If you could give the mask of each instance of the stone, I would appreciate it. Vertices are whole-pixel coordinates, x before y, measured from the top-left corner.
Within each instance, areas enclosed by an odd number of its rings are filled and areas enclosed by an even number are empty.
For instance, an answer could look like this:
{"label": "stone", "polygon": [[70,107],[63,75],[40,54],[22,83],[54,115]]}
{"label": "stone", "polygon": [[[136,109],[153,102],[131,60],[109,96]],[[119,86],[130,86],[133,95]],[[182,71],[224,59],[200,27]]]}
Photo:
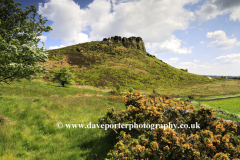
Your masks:
{"label": "stone", "polygon": [[119,43],[124,43],[124,47],[132,49],[138,49],[144,52],[146,52],[145,45],[141,37],[135,37],[133,36],[128,38],[124,37],[122,38],[119,36],[114,36],[116,37],[107,38],[103,38],[103,43],[112,42],[114,42],[118,44]]}
{"label": "stone", "polygon": [[116,43],[121,43],[122,42],[122,38],[120,36],[116,36],[115,35],[114,40]]}
{"label": "stone", "polygon": [[130,41],[130,42],[135,44],[136,42],[136,37],[131,37],[127,39]]}
{"label": "stone", "polygon": [[125,37],[123,37],[122,40],[122,42],[127,42],[129,40]]}
{"label": "stone", "polygon": [[83,48],[79,47],[78,49],[77,47],[77,51],[82,53],[83,52],[84,52]]}

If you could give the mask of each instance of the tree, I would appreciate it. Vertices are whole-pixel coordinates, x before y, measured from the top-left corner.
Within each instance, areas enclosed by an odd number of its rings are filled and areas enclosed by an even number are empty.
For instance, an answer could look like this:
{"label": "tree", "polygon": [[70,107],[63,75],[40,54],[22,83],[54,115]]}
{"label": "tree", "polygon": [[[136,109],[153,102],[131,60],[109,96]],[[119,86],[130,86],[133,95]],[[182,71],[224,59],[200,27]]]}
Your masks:
{"label": "tree", "polygon": [[186,72],[188,72],[188,69],[179,69]]}
{"label": "tree", "polygon": [[[37,14],[37,8],[33,5],[29,8],[27,5],[24,12],[21,8],[17,8],[21,3],[16,2],[13,0],[0,0],[0,18],[1,16],[0,23],[0,82],[10,83],[14,80],[22,78],[31,79],[35,75],[45,70],[45,65],[39,65],[39,63],[47,62],[48,56],[44,49],[44,42],[42,47],[38,49],[38,44],[40,40],[37,36],[40,36],[43,31],[47,32],[53,29],[49,26],[44,26],[47,20],[43,20],[39,14],[39,20],[36,24],[35,21],[36,21],[35,17]],[[32,16],[27,16],[32,12],[33,12]],[[29,19],[31,21],[26,21]]]}
{"label": "tree", "polygon": [[54,76],[53,81],[58,81],[56,82],[60,83],[64,88],[65,84],[69,84],[70,85],[74,83],[74,76],[69,70],[67,67],[63,67],[61,68],[59,69],[61,70],[56,71]]}
{"label": "tree", "polygon": [[134,90],[131,86],[129,89],[130,94],[131,93],[135,92],[134,91]]}
{"label": "tree", "polygon": [[117,82],[116,87],[117,92],[121,92],[121,87]]}

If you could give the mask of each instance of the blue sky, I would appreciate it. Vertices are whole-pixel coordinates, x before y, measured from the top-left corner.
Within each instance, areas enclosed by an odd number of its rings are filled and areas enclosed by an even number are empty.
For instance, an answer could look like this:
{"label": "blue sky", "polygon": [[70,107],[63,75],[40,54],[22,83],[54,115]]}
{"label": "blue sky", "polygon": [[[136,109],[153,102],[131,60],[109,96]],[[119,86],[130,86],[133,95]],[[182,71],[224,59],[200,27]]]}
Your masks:
{"label": "blue sky", "polygon": [[53,30],[47,33],[43,32],[40,38],[45,44],[45,49],[53,49],[91,41],[100,41],[104,38],[115,36],[128,37],[134,36],[143,38],[147,52],[153,55],[174,67],[187,69],[191,73],[202,75],[240,76],[240,34],[239,30],[240,24],[240,0],[47,0],[36,0],[32,1],[26,0],[14,0],[21,3],[24,10],[25,6],[35,5],[38,9],[38,13],[42,15],[43,19],[48,19],[46,26],[51,26]]}

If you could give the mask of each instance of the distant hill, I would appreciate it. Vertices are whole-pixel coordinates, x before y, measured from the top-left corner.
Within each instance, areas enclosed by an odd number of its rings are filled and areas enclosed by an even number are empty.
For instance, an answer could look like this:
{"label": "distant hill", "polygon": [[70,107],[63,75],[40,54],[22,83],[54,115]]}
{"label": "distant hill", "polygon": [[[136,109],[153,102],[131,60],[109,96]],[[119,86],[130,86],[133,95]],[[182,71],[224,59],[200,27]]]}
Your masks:
{"label": "distant hill", "polygon": [[123,87],[132,87],[136,89],[153,88],[165,88],[170,86],[174,87],[178,87],[195,84],[199,84],[212,83],[215,79],[210,80],[208,77],[189,73],[173,67],[152,55],[146,52],[144,43],[141,37],[131,37],[129,38],[116,36],[109,38],[104,38],[103,41],[95,41],[79,44],[58,49],[48,50],[49,56],[48,66],[47,69],[50,72],[42,75],[45,80],[50,80],[53,75],[54,71],[63,66],[69,66],[70,70],[75,74],[75,80],[78,85],[90,85],[98,87],[110,88],[114,86],[118,83]]}

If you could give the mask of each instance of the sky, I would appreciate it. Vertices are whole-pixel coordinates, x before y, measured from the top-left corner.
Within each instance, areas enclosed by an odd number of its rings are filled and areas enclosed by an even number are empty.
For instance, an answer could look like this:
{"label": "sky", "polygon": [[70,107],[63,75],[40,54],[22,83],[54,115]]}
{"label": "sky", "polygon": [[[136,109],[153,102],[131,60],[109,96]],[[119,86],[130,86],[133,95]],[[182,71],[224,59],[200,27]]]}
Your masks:
{"label": "sky", "polygon": [[239,76],[240,72],[240,0],[30,0],[14,0],[23,4],[19,7],[23,9],[27,6],[35,5],[44,20],[48,20],[45,26],[50,26],[54,30],[47,32],[43,32],[39,38],[45,43],[44,47],[48,50],[59,48],[92,41],[101,41],[105,38],[114,36],[129,37],[133,36],[142,38],[145,44],[146,51],[172,66],[179,69],[188,69],[188,72],[200,75]]}

